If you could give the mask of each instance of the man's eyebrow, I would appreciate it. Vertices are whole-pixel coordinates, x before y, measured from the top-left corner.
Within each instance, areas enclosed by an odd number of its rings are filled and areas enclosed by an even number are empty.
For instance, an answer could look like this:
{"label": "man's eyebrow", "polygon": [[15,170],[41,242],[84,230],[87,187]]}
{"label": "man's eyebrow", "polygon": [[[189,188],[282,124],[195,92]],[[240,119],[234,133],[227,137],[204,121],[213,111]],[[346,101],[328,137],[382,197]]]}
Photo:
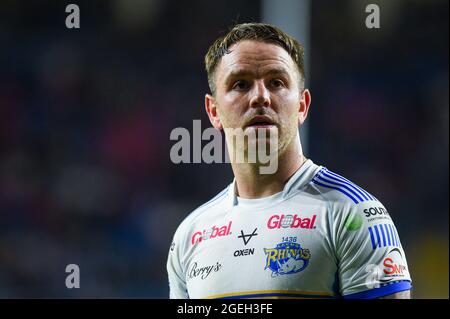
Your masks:
{"label": "man's eyebrow", "polygon": [[288,76],[291,74],[284,68],[272,68],[265,72],[264,71],[264,75],[284,75]]}
{"label": "man's eyebrow", "polygon": [[226,76],[225,81],[226,82],[232,81],[231,80],[236,78],[249,76],[254,74],[254,72],[248,70],[242,69],[237,70],[232,71]]}
{"label": "man's eyebrow", "polygon": [[[255,75],[255,73],[255,72],[243,69],[238,69],[240,70],[235,70],[230,72],[226,77],[225,82],[227,83],[233,79],[241,77],[245,77],[251,75]],[[289,72],[284,68],[272,68],[260,74],[260,71],[256,76],[260,77],[262,75],[284,75],[289,77]]]}

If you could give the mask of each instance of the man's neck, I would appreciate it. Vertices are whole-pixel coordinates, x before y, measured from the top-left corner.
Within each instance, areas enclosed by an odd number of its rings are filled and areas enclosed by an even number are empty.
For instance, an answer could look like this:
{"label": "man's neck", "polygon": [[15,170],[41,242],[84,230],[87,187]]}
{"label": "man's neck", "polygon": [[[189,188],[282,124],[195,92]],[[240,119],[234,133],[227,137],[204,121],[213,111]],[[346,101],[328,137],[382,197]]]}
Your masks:
{"label": "man's neck", "polygon": [[298,148],[294,148],[291,150],[287,150],[278,160],[278,170],[273,174],[261,174],[259,165],[252,164],[240,164],[232,163],[232,167],[236,182],[236,186],[237,196],[248,199],[253,199],[265,197],[275,194],[283,190],[286,183],[304,163],[306,159]]}

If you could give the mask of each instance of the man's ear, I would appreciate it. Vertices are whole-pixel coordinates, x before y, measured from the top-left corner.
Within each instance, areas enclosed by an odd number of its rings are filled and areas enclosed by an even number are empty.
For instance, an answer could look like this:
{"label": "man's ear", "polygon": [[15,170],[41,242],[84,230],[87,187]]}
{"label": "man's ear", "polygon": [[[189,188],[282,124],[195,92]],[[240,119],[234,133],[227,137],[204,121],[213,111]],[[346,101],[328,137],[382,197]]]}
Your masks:
{"label": "man's ear", "polygon": [[223,129],[217,110],[217,105],[215,99],[212,95],[206,93],[205,98],[205,108],[208,115],[210,121],[214,128],[221,130]]}
{"label": "man's ear", "polygon": [[298,116],[299,125],[302,125],[305,121],[306,120],[311,102],[311,95],[308,89],[304,89],[301,94],[300,102],[299,107],[299,118]]}

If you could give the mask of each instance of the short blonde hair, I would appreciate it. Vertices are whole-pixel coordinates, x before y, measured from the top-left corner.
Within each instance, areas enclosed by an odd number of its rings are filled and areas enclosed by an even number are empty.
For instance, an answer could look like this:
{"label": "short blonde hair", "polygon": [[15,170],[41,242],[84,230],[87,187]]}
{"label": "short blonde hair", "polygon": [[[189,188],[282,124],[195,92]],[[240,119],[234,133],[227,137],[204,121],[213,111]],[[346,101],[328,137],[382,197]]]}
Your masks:
{"label": "short blonde hair", "polygon": [[219,38],[211,45],[206,54],[204,59],[206,72],[208,77],[208,83],[212,94],[215,95],[216,88],[215,83],[215,73],[217,66],[224,55],[230,53],[229,48],[234,44],[240,41],[247,40],[253,40],[268,43],[275,44],[286,50],[297,66],[300,74],[300,88],[304,87],[305,72],[304,67],[304,48],[298,41],[278,28],[269,24],[259,23],[246,23],[235,25],[226,35]]}

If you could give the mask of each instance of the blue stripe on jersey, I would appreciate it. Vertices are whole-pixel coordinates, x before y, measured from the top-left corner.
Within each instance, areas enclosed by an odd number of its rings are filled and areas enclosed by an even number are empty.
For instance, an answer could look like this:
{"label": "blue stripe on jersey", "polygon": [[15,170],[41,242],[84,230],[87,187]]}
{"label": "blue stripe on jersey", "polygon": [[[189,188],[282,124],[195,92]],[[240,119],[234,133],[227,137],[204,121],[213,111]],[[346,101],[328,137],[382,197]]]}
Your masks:
{"label": "blue stripe on jersey", "polygon": [[393,232],[392,225],[388,225],[389,230],[391,238],[392,238],[392,245],[395,245],[395,237]]}
{"label": "blue stripe on jersey", "polygon": [[389,232],[389,229],[388,224],[383,225],[385,226],[385,231],[388,242],[388,245],[391,246],[391,236]]}
{"label": "blue stripe on jersey", "polygon": [[397,240],[394,227],[393,225],[389,225],[390,229],[392,233],[393,240],[393,244],[396,246],[398,246],[397,244]]}
{"label": "blue stripe on jersey", "polygon": [[388,224],[387,225],[389,229],[389,234],[391,234],[391,238],[392,239],[391,241],[393,247],[395,244],[395,239],[394,232],[393,228],[392,230],[393,226]]}
{"label": "blue stripe on jersey", "polygon": [[381,239],[378,229],[377,225],[374,225],[373,228],[375,229],[377,240],[377,244],[372,245],[375,246],[379,245],[377,246],[380,247],[381,247]]}
{"label": "blue stripe on jersey", "polygon": [[352,199],[355,204],[359,203],[358,202],[353,196],[349,194],[345,191],[340,188],[327,185],[324,184],[317,181],[318,180],[313,179],[312,182],[323,187],[327,188],[334,189],[341,192],[347,196],[351,199]]}
{"label": "blue stripe on jersey", "polygon": [[336,182],[330,179],[328,179],[324,177],[321,175],[317,175],[316,178],[320,180],[329,184],[339,186],[344,188],[358,198],[361,202],[365,200],[356,192],[352,189],[346,185],[342,183]]}
{"label": "blue stripe on jersey", "polygon": [[[372,242],[372,246],[374,250],[377,246],[380,247],[381,247],[381,240],[377,225],[374,225],[373,228],[375,230],[376,234],[376,242]],[[373,227],[369,227],[369,231],[371,228]]]}
{"label": "blue stripe on jersey", "polygon": [[393,226],[394,235],[396,239],[396,242],[398,247],[401,246],[400,243],[400,241],[397,230],[395,226]]}
{"label": "blue stripe on jersey", "polygon": [[373,289],[361,292],[351,294],[343,296],[346,299],[372,299],[381,297],[389,295],[406,290],[411,290],[412,286],[410,281],[397,281],[392,283]]}
{"label": "blue stripe on jersey", "polygon": [[372,249],[376,249],[378,247],[384,247],[388,246],[399,247],[401,246],[395,226],[390,224],[381,224],[375,225],[369,227],[368,229],[372,245]]}
{"label": "blue stripe on jersey", "polygon": [[366,191],[357,185],[353,183],[347,179],[331,171],[330,171],[326,168],[324,168],[325,171],[333,176],[337,179],[343,182],[345,182],[353,186],[358,189],[366,195],[369,199],[378,201],[374,196],[370,194]]}
{"label": "blue stripe on jersey", "polygon": [[327,170],[325,171],[332,175],[338,179],[346,182],[353,185],[353,186],[357,188],[362,192],[369,198],[372,200],[377,200],[376,198],[360,187],[342,176],[335,173],[331,171],[330,171],[326,168],[323,169]]}
{"label": "blue stripe on jersey", "polygon": [[372,199],[368,196],[355,185],[342,179],[332,175],[332,172],[329,171],[325,169],[321,174],[326,176],[333,180],[334,180],[347,185],[351,187],[362,196],[363,196],[365,200],[369,200]]}
{"label": "blue stripe on jersey", "polygon": [[386,247],[387,246],[386,235],[385,237],[384,227],[382,226],[386,226],[382,224],[378,226],[380,226],[380,231],[382,235],[383,241],[383,247]]}
{"label": "blue stripe on jersey", "polygon": [[332,172],[325,168],[323,168],[313,177],[312,182],[323,187],[327,188],[334,189],[344,194],[352,200],[355,204],[366,201],[371,200],[377,200],[376,198],[355,184],[341,176]]}
{"label": "blue stripe on jersey", "polygon": [[369,227],[369,232],[372,245],[372,248],[373,250],[376,249],[376,246],[374,237],[372,227]]}

